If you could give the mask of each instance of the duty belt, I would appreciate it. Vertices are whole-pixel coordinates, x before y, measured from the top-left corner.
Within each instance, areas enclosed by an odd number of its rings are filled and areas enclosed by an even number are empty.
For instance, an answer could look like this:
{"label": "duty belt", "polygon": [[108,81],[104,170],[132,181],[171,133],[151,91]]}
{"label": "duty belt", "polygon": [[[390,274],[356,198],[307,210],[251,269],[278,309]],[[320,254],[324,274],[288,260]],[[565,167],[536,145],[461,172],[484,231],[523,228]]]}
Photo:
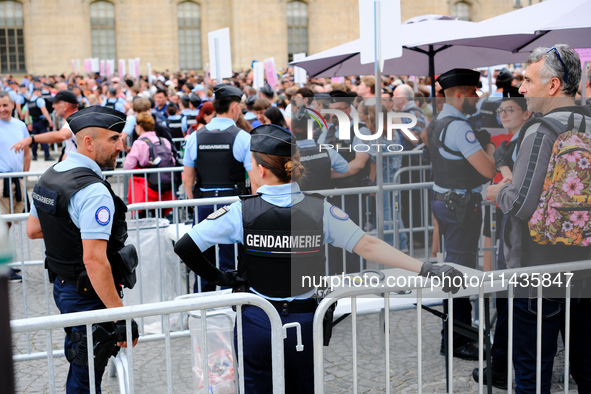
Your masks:
{"label": "duty belt", "polygon": [[270,303],[275,307],[279,314],[285,316],[291,313],[307,313],[314,312],[317,308],[318,304],[317,300],[313,299],[306,299],[304,300],[282,301],[275,301],[269,300]]}

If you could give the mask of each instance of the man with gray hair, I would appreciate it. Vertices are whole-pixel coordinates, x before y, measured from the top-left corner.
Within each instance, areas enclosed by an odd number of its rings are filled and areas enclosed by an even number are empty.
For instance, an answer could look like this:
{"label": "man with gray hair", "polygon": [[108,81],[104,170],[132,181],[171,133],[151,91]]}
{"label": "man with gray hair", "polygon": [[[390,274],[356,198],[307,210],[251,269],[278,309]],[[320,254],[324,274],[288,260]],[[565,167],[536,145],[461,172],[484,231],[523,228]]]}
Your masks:
{"label": "man with gray hair", "polygon": [[[579,107],[574,104],[581,76],[581,64],[578,54],[568,46],[560,44],[550,48],[537,48],[531,54],[528,60],[523,83],[519,90],[526,98],[529,111],[543,114],[542,122],[534,120],[524,125],[521,132],[523,139],[514,152],[510,152],[515,162],[512,180],[505,178],[500,184],[489,186],[486,196],[498,203],[507,217],[504,227],[505,253],[508,268],[525,267],[591,259],[591,248],[560,244],[537,244],[530,236],[528,224],[539,204],[554,144],[561,131],[553,122],[568,126],[569,118],[574,117],[573,125],[566,128],[578,132],[585,133],[585,123],[591,126],[591,112],[587,106]],[[537,302],[535,298],[542,287],[542,328],[541,393],[550,393],[553,359],[556,354],[558,333],[564,330],[565,318],[565,286],[558,285],[556,278],[565,278],[552,276],[555,280],[550,286],[531,286],[516,286],[514,305],[513,345],[516,388],[516,393],[536,393]],[[570,343],[574,345],[570,347],[571,373],[578,386],[579,392],[591,392],[591,337],[588,330],[591,325],[591,301],[582,298],[581,290],[591,284],[587,270],[574,275],[570,284],[571,290]]]}

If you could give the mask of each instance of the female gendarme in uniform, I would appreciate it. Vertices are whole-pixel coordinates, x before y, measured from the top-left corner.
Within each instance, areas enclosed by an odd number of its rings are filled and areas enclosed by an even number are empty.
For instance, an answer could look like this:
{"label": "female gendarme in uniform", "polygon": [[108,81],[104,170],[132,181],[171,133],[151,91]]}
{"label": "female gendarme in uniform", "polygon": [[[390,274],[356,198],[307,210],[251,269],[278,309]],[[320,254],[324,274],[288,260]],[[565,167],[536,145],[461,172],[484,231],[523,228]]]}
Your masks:
{"label": "female gendarme in uniform", "polygon": [[[251,132],[251,157],[256,183],[261,185],[256,196],[243,197],[240,201],[219,209],[189,231],[176,245],[175,251],[190,268],[203,278],[221,286],[236,286],[245,282],[247,290],[267,299],[277,308],[283,323],[300,322],[305,350],[297,353],[295,335],[288,335],[285,344],[285,386],[288,393],[313,393],[312,323],[317,302],[313,297],[315,290],[309,282],[302,283],[302,276],[324,276],[324,244],[329,243],[355,253],[371,261],[420,273],[425,276],[462,276],[460,272],[450,267],[423,263],[404,254],[380,240],[367,235],[351,221],[346,213],[326,202],[322,196],[302,193],[296,182],[303,177],[304,167],[300,164],[295,137],[288,131],[276,125],[262,125]],[[244,358],[244,378],[247,393],[272,393],[270,325],[265,313],[258,308],[247,306],[243,312]],[[229,244],[240,243],[239,274],[221,271],[203,257],[203,251],[216,244]]]}

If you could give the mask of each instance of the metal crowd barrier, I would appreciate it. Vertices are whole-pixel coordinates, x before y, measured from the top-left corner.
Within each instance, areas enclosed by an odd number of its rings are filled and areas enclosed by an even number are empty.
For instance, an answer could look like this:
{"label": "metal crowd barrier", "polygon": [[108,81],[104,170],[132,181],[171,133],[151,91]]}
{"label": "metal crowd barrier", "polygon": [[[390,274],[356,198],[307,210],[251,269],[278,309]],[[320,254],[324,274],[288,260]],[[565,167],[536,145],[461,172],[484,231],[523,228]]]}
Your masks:
{"label": "metal crowd barrier", "polygon": [[[429,279],[420,285],[406,286],[391,286],[387,282],[380,282],[381,286],[363,286],[340,289],[330,294],[319,305],[314,317],[313,330],[315,394],[324,394],[325,390],[323,332],[324,317],[330,306],[340,300],[350,299],[352,324],[351,332],[352,360],[352,375],[350,392],[358,393],[357,319],[358,315],[357,303],[361,297],[370,295],[383,297],[383,311],[385,311],[385,320],[381,326],[386,334],[384,338],[385,352],[385,393],[391,393],[390,368],[390,311],[395,310],[390,306],[391,297],[401,297],[412,298],[407,309],[416,307],[417,319],[417,392],[422,394],[424,383],[423,379],[422,336],[421,322],[422,318],[422,306],[425,299],[435,296],[428,289],[431,284]],[[507,381],[508,393],[511,394],[513,387],[513,329],[514,325],[513,308],[515,285],[507,280],[515,274],[519,276],[523,274],[565,273],[568,275],[574,272],[591,269],[591,260],[554,264],[486,272],[487,284],[473,287],[469,285],[467,290],[460,290],[456,297],[472,294],[478,297],[480,323],[484,321],[484,307],[485,294],[508,289],[508,352]],[[564,382],[564,393],[569,393],[569,375],[571,287],[566,287],[565,309],[564,364],[565,377]],[[541,393],[542,349],[541,343],[542,333],[542,314],[538,312],[536,331],[536,392]],[[478,362],[479,376],[484,377],[484,324],[479,324],[478,330],[479,358]],[[447,358],[447,371],[449,378],[447,384],[447,392],[452,394],[454,389],[453,368],[453,352],[449,351]],[[449,302],[449,308],[447,316],[448,347],[453,348],[453,303]],[[542,300],[544,296],[543,286],[538,286],[536,295],[537,311],[542,310]],[[484,393],[484,383],[482,378],[478,381],[479,393]],[[450,292],[447,296],[448,301],[452,301],[453,297]],[[443,293],[439,292],[435,297],[443,297]],[[492,393],[490,385],[488,392]]]}
{"label": "metal crowd barrier", "polygon": [[[130,227],[141,228],[141,221],[136,213],[140,211],[153,211],[158,213],[165,209],[171,209],[171,224],[164,228],[159,220],[155,219],[152,231],[156,231],[156,240],[166,236],[171,242],[177,242],[192,225],[192,220],[185,224],[186,212],[187,208],[211,205],[216,209],[222,206],[237,201],[238,197],[218,197],[201,199],[168,201],[132,204],[128,206],[129,212],[128,223]],[[4,215],[5,221],[14,222],[11,231],[11,236],[14,247],[16,259],[10,266],[21,269],[23,278],[23,309],[19,308],[24,314],[25,318],[30,316],[27,291],[28,287],[27,268],[33,266],[42,266],[44,257],[44,245],[42,240],[29,240],[26,234],[26,223],[29,214]],[[325,249],[326,260],[325,275],[343,273],[357,272],[367,268],[380,268],[378,267],[369,267],[366,261],[357,255],[347,260],[345,251],[338,251],[339,256],[329,255],[328,245]],[[410,227],[404,230],[395,228],[386,230],[384,234],[393,236],[396,245],[398,234],[405,230],[411,234],[416,231],[422,231],[427,242],[422,256],[417,255],[415,250],[411,248],[410,255],[423,261],[435,260],[429,254],[429,238],[433,228],[430,222],[429,203],[425,198],[422,202],[424,212],[422,216],[423,224],[420,228]],[[347,212],[346,197],[351,195],[364,196],[377,192],[377,186],[357,188],[320,190],[319,193],[330,196],[333,201],[338,200]],[[188,294],[191,278],[179,258],[174,254],[176,269],[175,287],[177,295]],[[391,196],[402,191],[419,191],[427,193],[433,184],[429,182],[401,185],[386,185],[383,190]],[[49,315],[51,304],[51,287],[44,271],[42,281],[45,292],[43,315]],[[138,249],[138,253],[142,256],[142,244],[139,230],[135,235],[131,235],[129,241],[135,244]],[[154,252],[150,257],[157,261],[163,262],[163,253],[159,242]],[[358,202],[358,222],[363,227],[365,213],[362,209],[362,198]],[[158,286],[161,301],[167,300],[163,293],[165,285],[160,274]],[[138,276],[142,279],[142,263],[138,268]],[[234,245],[235,256],[238,255],[238,245]],[[219,258],[217,252],[215,264],[219,267]],[[366,233],[373,235],[377,233],[375,229]],[[330,259],[337,261],[329,268]],[[140,289],[140,302],[145,302]],[[491,250],[497,250],[494,241]],[[237,266],[237,257],[234,262]]]}
{"label": "metal crowd barrier", "polygon": [[[15,334],[45,331],[45,339],[46,351],[33,354],[14,356],[14,362],[21,362],[47,358],[48,391],[52,394],[56,392],[55,381],[54,358],[63,356],[63,350],[53,350],[52,330],[61,328],[85,325],[87,334],[88,364],[90,383],[90,392],[95,392],[94,355],[92,333],[92,325],[96,323],[110,322],[124,319],[127,323],[127,343],[132,344],[131,320],[153,316],[163,316],[164,330],[163,335],[154,335],[142,336],[138,343],[140,347],[145,342],[165,340],[167,393],[174,393],[172,370],[172,362],[171,339],[190,336],[188,329],[172,333],[168,324],[170,315],[200,310],[203,317],[208,309],[223,307],[236,306],[236,325],[238,348],[236,352],[238,359],[238,384],[240,392],[244,393],[244,377],[242,325],[242,305],[256,306],[265,312],[270,321],[271,338],[273,394],[281,394],[285,392],[284,371],[284,348],[283,341],[288,327],[283,326],[277,310],[266,300],[253,294],[244,293],[216,295],[142,305],[42,317],[11,321],[11,331]],[[135,390],[134,367],[134,350],[130,345],[127,349],[121,350],[116,363],[120,392],[133,394]],[[207,344],[207,318],[201,318],[202,330],[202,345],[201,352],[204,369],[203,376],[203,388],[209,388],[209,367]]]}
{"label": "metal crowd barrier", "polygon": [[[182,183],[174,179],[174,173],[182,173],[184,167],[170,167],[168,168],[151,168],[127,170],[120,169],[117,170],[103,171],[103,175],[111,184],[114,192],[127,203],[134,203],[136,199],[134,194],[128,197],[128,181],[131,176],[141,177],[143,176],[145,184],[144,189],[144,197],[148,202],[148,174],[158,174],[158,190],[158,201],[162,201],[163,188],[161,176],[165,173],[170,173],[172,181],[171,187],[175,195]],[[31,178],[28,182],[34,185],[39,179],[44,172],[13,172],[11,173],[0,173],[0,181],[7,179]],[[32,192],[32,187],[28,187],[27,182],[24,182],[23,196],[28,195]],[[11,194],[10,199],[11,213],[14,213],[15,202]],[[25,212],[29,212],[30,207],[25,203]]]}

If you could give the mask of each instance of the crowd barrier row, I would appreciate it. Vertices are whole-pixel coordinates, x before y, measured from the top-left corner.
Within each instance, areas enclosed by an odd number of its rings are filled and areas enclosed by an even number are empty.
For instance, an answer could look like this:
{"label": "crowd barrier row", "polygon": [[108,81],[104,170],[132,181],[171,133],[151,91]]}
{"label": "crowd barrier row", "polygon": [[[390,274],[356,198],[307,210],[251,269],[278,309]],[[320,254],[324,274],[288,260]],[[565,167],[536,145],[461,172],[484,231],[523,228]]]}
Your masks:
{"label": "crowd barrier row", "polygon": [[[167,393],[174,394],[174,379],[172,372],[171,338],[189,335],[185,329],[172,333],[168,322],[170,315],[200,310],[204,317],[207,309],[236,306],[236,324],[238,349],[236,351],[238,371],[235,375],[240,392],[244,392],[242,321],[242,305],[251,305],[262,309],[269,317],[271,334],[273,394],[281,394],[285,392],[284,381],[284,353],[283,340],[286,334],[278,313],[270,303],[262,298],[248,293],[218,295],[214,294],[206,297],[180,300],[102,310],[16,320],[11,321],[11,329],[13,334],[45,331],[46,341],[46,352],[34,355],[37,359],[43,356],[47,357],[48,373],[48,387],[51,394],[56,393],[53,357],[63,355],[63,351],[58,353],[53,350],[52,330],[68,327],[85,325],[87,334],[88,366],[90,381],[90,392],[95,392],[94,360],[92,324],[126,320],[127,328],[126,336],[128,345],[132,343],[131,320],[154,316],[161,316],[163,321],[163,335],[143,336],[139,342],[148,342],[154,340],[164,340],[166,356]],[[135,390],[134,369],[134,347],[128,346],[118,357],[120,366],[116,368],[118,373],[120,392],[133,394]],[[201,318],[202,328],[201,348],[203,371],[203,386],[208,393],[210,368],[208,358],[207,319]],[[15,356],[15,361],[27,361],[23,358]]]}
{"label": "crowd barrier row", "polygon": [[[35,355],[36,359],[47,357],[49,392],[55,393],[53,361],[60,353],[53,350],[51,330],[78,325],[86,325],[88,333],[94,323],[126,319],[130,328],[129,320],[161,315],[164,324],[163,334],[142,336],[139,343],[164,339],[166,349],[167,385],[169,394],[173,392],[175,378],[172,374],[172,354],[169,340],[188,334],[185,330],[172,331],[169,323],[171,315],[200,310],[204,317],[207,309],[237,305],[236,327],[238,334],[238,388],[244,393],[242,364],[243,356],[241,305],[252,305],[263,309],[270,319],[272,335],[274,393],[284,393],[283,358],[283,340],[287,334],[287,326],[283,326],[275,308],[265,300],[255,295],[241,293],[237,294],[213,294],[203,297],[96,311],[11,321],[13,334],[28,332],[45,331],[47,352]],[[450,301],[455,297],[477,295],[480,308],[480,322],[484,321],[485,295],[503,289],[502,284],[507,282],[506,278],[512,274],[535,273],[570,273],[590,268],[591,260],[510,270],[495,271],[487,273],[488,280],[484,286],[471,286],[454,296],[445,294],[428,280],[419,285],[392,286],[386,281],[378,288],[374,286],[343,286],[332,293],[320,303],[314,317],[313,330],[315,381],[315,392],[321,394],[325,392],[325,381],[323,337],[323,326],[324,316],[332,304],[348,299],[351,306],[352,375],[351,392],[358,393],[357,318],[364,313],[356,307],[367,296],[378,296],[382,300],[385,313],[384,328],[384,381],[387,394],[391,392],[390,357],[390,320],[391,302],[402,297],[407,299],[405,305],[417,308],[417,393],[423,393],[422,333],[421,326],[423,301],[428,298],[446,298]],[[113,364],[117,371],[121,393],[134,393],[133,365],[134,361],[133,349],[126,349]],[[567,287],[565,305],[565,353],[564,370],[569,372],[570,334],[570,288]],[[538,342],[536,368],[537,393],[541,393],[541,355],[542,315],[538,314],[536,334]],[[512,344],[514,286],[507,283],[508,297],[508,343]],[[478,364],[480,376],[484,376],[484,332],[489,329],[482,324],[478,326],[479,358]],[[454,390],[454,364],[451,351],[447,360],[449,378],[447,390],[451,394]],[[448,340],[453,348],[453,303],[449,302],[448,323]],[[508,392],[512,393],[512,347],[508,345]],[[202,343],[207,346],[207,334],[206,319],[202,319]],[[539,287],[536,300],[539,309],[544,295]],[[564,392],[569,393],[568,372],[564,384]],[[93,370],[92,351],[89,356],[89,369]],[[481,378],[479,384],[479,393],[484,393],[484,386]],[[15,356],[15,361],[25,361],[23,357]],[[128,327],[127,338],[130,343],[131,331]],[[88,339],[88,348],[92,349],[92,339]],[[207,355],[207,349],[203,349],[202,355]],[[95,384],[91,377],[91,388]]]}

